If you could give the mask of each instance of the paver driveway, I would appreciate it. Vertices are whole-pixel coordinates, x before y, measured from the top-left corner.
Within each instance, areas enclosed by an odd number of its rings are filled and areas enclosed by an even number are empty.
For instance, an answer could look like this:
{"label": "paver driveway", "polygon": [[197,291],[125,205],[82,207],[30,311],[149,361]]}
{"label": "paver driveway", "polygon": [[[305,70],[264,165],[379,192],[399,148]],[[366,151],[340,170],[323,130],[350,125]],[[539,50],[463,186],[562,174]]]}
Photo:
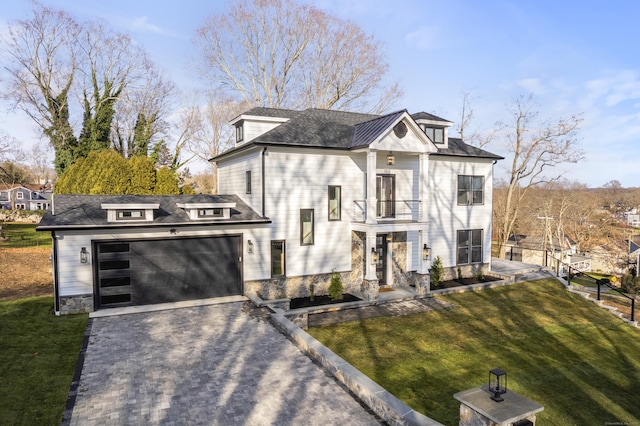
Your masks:
{"label": "paver driveway", "polygon": [[379,424],[378,420],[366,410],[338,383],[268,323],[251,314],[247,303],[232,303],[108,317],[94,319],[77,396],[70,423],[74,425],[139,425],[146,424],[180,425],[207,424],[233,425],[314,424],[366,425]]}

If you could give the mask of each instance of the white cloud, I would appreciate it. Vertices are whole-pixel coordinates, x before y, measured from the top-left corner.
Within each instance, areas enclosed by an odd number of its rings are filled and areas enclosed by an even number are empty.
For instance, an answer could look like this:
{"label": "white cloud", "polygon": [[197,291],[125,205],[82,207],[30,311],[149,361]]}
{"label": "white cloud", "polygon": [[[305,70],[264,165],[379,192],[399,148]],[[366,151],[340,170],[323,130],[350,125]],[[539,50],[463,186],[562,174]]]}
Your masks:
{"label": "white cloud", "polygon": [[140,32],[145,32],[163,35],[172,36],[176,36],[173,33],[149,22],[148,17],[146,16],[142,16],[134,19],[131,23],[132,30]]}
{"label": "white cloud", "polygon": [[416,30],[405,35],[405,40],[407,44],[415,46],[419,49],[434,49],[443,47],[443,41],[442,32],[440,28],[433,26],[428,27],[426,26],[421,26]]}
{"label": "white cloud", "polygon": [[524,79],[520,79],[517,83],[518,86],[537,96],[547,93],[547,90],[544,86],[539,78],[526,78]]}

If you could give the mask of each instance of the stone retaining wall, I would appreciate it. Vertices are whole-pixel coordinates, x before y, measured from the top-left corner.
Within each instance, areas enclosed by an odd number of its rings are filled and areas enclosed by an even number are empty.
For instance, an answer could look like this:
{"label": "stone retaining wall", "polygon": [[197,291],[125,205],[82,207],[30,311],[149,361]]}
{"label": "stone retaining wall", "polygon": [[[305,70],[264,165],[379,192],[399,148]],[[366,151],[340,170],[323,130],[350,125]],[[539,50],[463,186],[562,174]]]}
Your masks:
{"label": "stone retaining wall", "polygon": [[64,314],[89,313],[94,311],[94,302],[92,293],[87,295],[60,296],[60,313]]}

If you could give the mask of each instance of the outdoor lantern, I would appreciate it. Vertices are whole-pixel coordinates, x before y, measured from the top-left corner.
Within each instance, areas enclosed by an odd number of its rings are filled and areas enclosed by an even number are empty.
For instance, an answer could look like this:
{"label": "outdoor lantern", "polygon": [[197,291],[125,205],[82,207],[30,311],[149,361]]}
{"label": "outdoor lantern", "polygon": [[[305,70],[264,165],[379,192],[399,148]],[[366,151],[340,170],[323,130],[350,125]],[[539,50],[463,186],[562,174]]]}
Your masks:
{"label": "outdoor lantern", "polygon": [[393,238],[392,234],[387,234],[385,239],[387,243],[391,243],[393,242]]}
{"label": "outdoor lantern", "polygon": [[379,259],[379,254],[374,247],[372,247],[371,258],[371,264],[375,265],[378,263]]}
{"label": "outdoor lantern", "polygon": [[390,165],[394,165],[395,159],[395,158],[392,152],[389,152],[388,156],[387,154],[387,164]]}
{"label": "outdoor lantern", "polygon": [[86,247],[82,247],[80,253],[80,262],[84,264],[88,262],[88,253]]}
{"label": "outdoor lantern", "polygon": [[500,396],[507,392],[507,373],[503,370],[499,368],[496,368],[489,371],[489,391],[494,395],[490,397],[493,401],[500,402],[505,400]]}
{"label": "outdoor lantern", "polygon": [[250,240],[248,240],[248,254],[253,254],[254,252],[254,245],[252,241]]}
{"label": "outdoor lantern", "polygon": [[423,249],[423,259],[427,261],[430,255],[430,246],[429,248],[427,244],[424,244]]}

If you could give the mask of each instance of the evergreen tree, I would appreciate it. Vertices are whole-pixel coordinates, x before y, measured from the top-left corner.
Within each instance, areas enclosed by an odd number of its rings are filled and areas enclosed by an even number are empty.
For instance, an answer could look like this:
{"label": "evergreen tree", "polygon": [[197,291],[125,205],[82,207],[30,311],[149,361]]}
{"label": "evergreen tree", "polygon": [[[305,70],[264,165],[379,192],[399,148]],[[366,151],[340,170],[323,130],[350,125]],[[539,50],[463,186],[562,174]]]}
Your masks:
{"label": "evergreen tree", "polygon": [[175,173],[166,167],[161,167],[156,173],[156,185],[153,193],[160,195],[170,195],[179,194],[180,190],[178,184],[178,179]]}
{"label": "evergreen tree", "polygon": [[156,172],[153,161],[149,158],[145,156],[138,155],[132,157],[127,161],[131,169],[130,188],[131,193],[140,194],[153,194],[156,183]]}

